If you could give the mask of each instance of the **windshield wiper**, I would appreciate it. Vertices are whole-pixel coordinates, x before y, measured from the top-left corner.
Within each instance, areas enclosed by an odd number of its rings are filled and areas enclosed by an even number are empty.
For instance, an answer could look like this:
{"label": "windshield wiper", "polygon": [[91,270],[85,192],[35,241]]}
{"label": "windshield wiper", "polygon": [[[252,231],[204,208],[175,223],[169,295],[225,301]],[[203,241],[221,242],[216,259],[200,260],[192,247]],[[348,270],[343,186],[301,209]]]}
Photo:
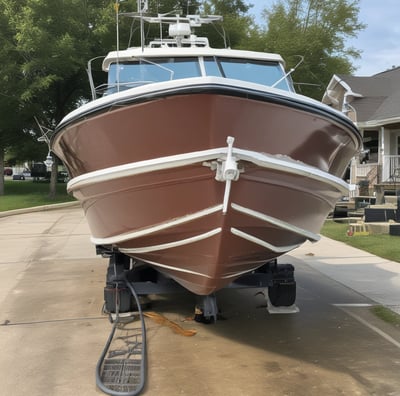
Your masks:
{"label": "windshield wiper", "polygon": [[277,86],[278,84],[284,80],[293,73],[304,60],[304,57],[300,55],[295,55],[298,56],[301,58],[299,62],[292,68],[283,76],[278,80],[271,86],[273,88]]}
{"label": "windshield wiper", "polygon": [[139,60],[145,62],[143,63],[148,63],[152,65],[156,66],[170,73],[170,80],[173,80],[174,75],[174,71],[173,70],[159,64],[151,61],[145,58],[139,58]]}

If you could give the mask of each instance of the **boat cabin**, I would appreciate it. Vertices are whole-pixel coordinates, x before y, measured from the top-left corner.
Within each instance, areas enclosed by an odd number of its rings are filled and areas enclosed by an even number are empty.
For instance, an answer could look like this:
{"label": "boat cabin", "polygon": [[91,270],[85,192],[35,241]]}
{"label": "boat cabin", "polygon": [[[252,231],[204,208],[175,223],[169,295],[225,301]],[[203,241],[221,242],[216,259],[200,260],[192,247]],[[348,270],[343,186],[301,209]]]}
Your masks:
{"label": "boat cabin", "polygon": [[218,49],[209,47],[208,38],[195,36],[192,31],[193,27],[199,26],[203,23],[211,23],[220,17],[211,17],[201,18],[192,15],[184,18],[170,17],[144,18],[148,23],[169,23],[169,37],[156,39],[146,45],[110,52],[104,59],[102,68],[108,75],[107,85],[103,91],[106,95],[112,93],[147,84],[173,80],[209,76],[235,79],[294,92],[293,85],[290,76],[290,72],[286,74],[284,62],[280,55],[239,50],[234,50],[227,48]]}
{"label": "boat cabin", "polygon": [[158,82],[196,77],[213,76],[240,80],[274,87],[288,91],[294,91],[290,79],[286,78],[284,68],[280,60],[264,60],[241,57],[206,55],[188,56],[187,53],[178,54],[174,53],[169,54],[161,48],[162,56],[153,51],[151,56],[136,56],[114,58],[107,57],[104,63],[108,74],[107,94],[141,85]]}

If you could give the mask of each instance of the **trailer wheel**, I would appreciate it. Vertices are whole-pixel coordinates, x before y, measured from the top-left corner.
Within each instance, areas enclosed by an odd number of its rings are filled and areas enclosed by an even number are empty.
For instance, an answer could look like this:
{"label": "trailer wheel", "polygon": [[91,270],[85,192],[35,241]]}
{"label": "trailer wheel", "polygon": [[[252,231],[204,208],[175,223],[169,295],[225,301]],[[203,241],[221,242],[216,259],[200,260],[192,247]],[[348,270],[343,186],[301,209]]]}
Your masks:
{"label": "trailer wheel", "polygon": [[290,306],[294,304],[296,299],[296,282],[291,282],[289,283],[277,283],[273,285],[268,287],[268,296],[270,301],[272,305],[276,307],[283,306]]}

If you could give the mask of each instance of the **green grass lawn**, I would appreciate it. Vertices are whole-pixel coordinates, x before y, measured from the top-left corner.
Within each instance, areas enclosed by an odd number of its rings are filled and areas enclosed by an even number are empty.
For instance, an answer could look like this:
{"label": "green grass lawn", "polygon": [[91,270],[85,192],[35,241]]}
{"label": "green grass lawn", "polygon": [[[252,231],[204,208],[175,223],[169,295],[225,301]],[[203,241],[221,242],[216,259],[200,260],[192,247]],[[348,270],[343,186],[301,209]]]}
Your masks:
{"label": "green grass lawn", "polygon": [[67,194],[66,189],[66,183],[61,183],[57,184],[57,192],[55,200],[48,197],[50,185],[45,182],[34,182],[30,180],[21,181],[17,180],[5,180],[5,195],[0,196],[0,211],[4,211],[29,207],[52,204],[73,201],[73,197]]}
{"label": "green grass lawn", "polygon": [[343,223],[337,223],[331,220],[327,220],[324,225],[321,231],[321,234],[332,239],[343,242],[349,245],[387,259],[393,261],[400,262],[400,236],[386,235],[349,236],[347,236],[347,231],[350,225]]}

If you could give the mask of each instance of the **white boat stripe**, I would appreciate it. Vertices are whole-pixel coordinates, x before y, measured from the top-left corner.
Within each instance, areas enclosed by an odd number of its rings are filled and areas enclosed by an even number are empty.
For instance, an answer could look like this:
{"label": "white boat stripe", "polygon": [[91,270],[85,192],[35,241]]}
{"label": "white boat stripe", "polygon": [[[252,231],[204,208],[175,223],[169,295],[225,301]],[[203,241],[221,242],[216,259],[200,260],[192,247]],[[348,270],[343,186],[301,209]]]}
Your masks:
{"label": "white boat stripe", "polygon": [[[155,267],[157,267],[183,273],[186,273],[210,279],[214,279],[211,276],[198,272],[182,268],[175,267],[160,263],[152,261],[146,260],[145,262]],[[242,271],[219,278],[220,279],[226,279],[238,277],[249,272],[256,270],[260,265],[258,266],[253,268],[245,271]]]}
{"label": "white boat stripe", "polygon": [[133,248],[122,248],[118,249],[123,253],[127,253],[130,254],[151,252],[155,251],[168,249],[188,244],[194,243],[201,240],[211,237],[218,234],[222,231],[222,228],[218,228],[202,234],[196,235],[196,236],[168,243],[150,246],[145,247]]}
{"label": "white boat stripe", "polygon": [[259,264],[259,265],[253,268],[243,271],[238,272],[228,275],[221,277],[221,279],[227,279],[237,277],[245,274],[255,270],[261,266],[263,264]]}
{"label": "white boat stripe", "polygon": [[228,148],[225,147],[219,148],[162,157],[130,163],[90,172],[83,174],[72,179],[68,182],[67,187],[68,192],[72,192],[85,186],[117,179],[130,176],[167,169],[171,169],[191,165],[196,163],[200,163],[218,158],[226,154]]}
{"label": "white boat stripe", "polygon": [[[126,177],[167,169],[171,169],[203,162],[219,159],[227,155],[228,149],[225,147],[206,150],[163,157],[116,166],[83,174],[69,181],[66,189],[71,192],[86,186]],[[271,169],[293,175],[297,175],[305,177],[327,184],[331,186],[343,194],[348,193],[348,184],[341,179],[319,169],[298,161],[295,161],[289,157],[269,155],[248,150],[233,148],[232,153],[235,157],[237,161],[244,160],[255,164],[262,168]]]}
{"label": "white boat stripe", "polygon": [[232,234],[233,234],[249,241],[264,247],[276,253],[284,253],[293,249],[297,248],[300,244],[293,245],[283,246],[278,247],[260,239],[249,234],[232,227],[231,230]]}
{"label": "white boat stripe", "polygon": [[277,155],[273,155],[235,148],[234,147],[233,154],[239,160],[244,160],[255,164],[263,168],[275,170],[294,175],[298,175],[330,185],[339,191],[345,194],[349,192],[349,185],[342,179],[322,170],[299,161],[293,160],[290,156]]}
{"label": "white boat stripe", "polygon": [[100,245],[109,245],[123,242],[128,240],[137,238],[151,234],[160,231],[182,224],[189,222],[219,211],[222,210],[222,204],[221,204],[187,215],[150,227],[136,231],[131,232],[112,236],[105,238],[90,237],[93,244]]}
{"label": "white boat stripe", "polygon": [[303,236],[314,242],[321,240],[319,235],[306,230],[271,216],[262,213],[242,206],[231,202],[231,207],[235,210],[248,215],[269,223],[274,225],[278,227],[292,232]]}
{"label": "white boat stripe", "polygon": [[212,279],[212,277],[205,274],[194,271],[189,270],[182,268],[175,267],[164,264],[159,263],[157,262],[146,260],[145,262],[153,266],[178,272],[191,274],[193,275],[200,276],[205,278]]}

